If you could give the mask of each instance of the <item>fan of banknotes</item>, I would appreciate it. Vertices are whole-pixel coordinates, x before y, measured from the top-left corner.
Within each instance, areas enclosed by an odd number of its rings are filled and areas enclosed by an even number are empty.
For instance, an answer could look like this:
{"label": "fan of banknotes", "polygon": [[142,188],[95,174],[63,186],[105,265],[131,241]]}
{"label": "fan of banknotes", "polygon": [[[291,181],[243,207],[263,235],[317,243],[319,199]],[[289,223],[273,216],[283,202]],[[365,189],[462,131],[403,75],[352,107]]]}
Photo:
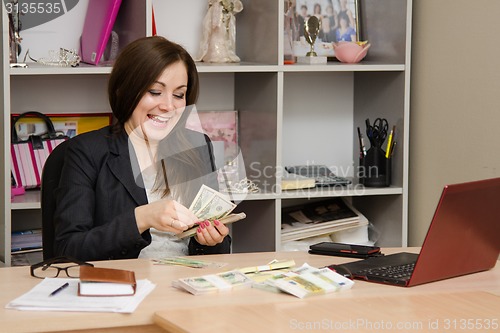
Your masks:
{"label": "fan of banknotes", "polygon": [[210,220],[219,219],[231,213],[236,206],[233,202],[230,201],[228,197],[213,189],[203,184],[189,208],[200,220]]}
{"label": "fan of banknotes", "polygon": [[[207,220],[212,222],[217,220],[224,224],[232,223],[240,220],[246,217],[246,213],[232,213],[232,212],[236,206],[227,196],[203,184],[189,208],[198,218],[201,222]],[[180,238],[184,238],[192,236],[197,233],[196,232],[198,225],[196,225],[191,228],[177,235]]]}

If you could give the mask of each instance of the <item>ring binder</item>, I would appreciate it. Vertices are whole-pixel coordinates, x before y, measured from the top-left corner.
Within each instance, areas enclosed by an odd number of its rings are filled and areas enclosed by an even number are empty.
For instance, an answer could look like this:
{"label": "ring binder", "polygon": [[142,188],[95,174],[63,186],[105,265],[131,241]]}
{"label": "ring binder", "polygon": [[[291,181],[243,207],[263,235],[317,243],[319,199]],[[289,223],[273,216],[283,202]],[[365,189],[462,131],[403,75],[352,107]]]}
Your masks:
{"label": "ring binder", "polygon": [[96,65],[100,62],[105,50],[121,4],[122,0],[89,0],[84,26],[80,41],[80,55],[83,62]]}

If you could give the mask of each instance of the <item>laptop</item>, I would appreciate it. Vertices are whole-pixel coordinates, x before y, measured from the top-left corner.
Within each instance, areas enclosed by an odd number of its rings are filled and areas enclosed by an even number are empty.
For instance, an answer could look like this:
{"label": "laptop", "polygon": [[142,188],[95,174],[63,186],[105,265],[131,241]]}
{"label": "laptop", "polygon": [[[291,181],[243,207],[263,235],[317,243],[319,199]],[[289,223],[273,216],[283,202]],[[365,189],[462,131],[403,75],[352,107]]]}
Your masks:
{"label": "laptop", "polygon": [[443,190],[432,220],[419,254],[405,252],[383,256],[370,258],[345,264],[337,265],[350,272],[353,278],[369,281],[408,287],[487,270],[493,268],[499,258],[500,250],[500,178],[482,180],[445,186]]}

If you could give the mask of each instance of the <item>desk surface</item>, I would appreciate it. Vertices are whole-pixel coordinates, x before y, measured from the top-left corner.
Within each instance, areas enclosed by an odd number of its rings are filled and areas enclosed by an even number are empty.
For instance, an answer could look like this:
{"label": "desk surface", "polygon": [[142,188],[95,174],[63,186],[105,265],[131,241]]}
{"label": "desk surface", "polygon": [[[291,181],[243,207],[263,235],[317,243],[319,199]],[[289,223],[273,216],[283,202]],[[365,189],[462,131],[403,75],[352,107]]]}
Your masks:
{"label": "desk surface", "polygon": [[[251,288],[224,293],[195,296],[171,287],[171,282],[181,277],[197,276],[237,268],[264,264],[274,259],[294,259],[297,265],[307,263],[317,267],[354,260],[346,258],[312,255],[300,252],[259,253],[203,256],[203,260],[227,263],[223,268],[212,268],[198,269],[176,266],[154,265],[151,261],[140,259],[95,262],[97,267],[123,268],[135,270],[137,279],[149,279],[157,286],[132,314],[17,311],[3,308],[8,302],[29,290],[41,281],[30,276],[28,267],[18,267],[0,268],[0,297],[2,304],[0,311],[0,320],[2,331],[9,332],[82,331],[98,329],[103,332],[123,332],[139,330],[143,332],[164,332],[163,327],[169,331],[194,332],[235,331],[239,332],[280,331],[319,331],[304,326],[323,324],[322,329],[328,331],[363,331],[360,326],[362,319],[366,324],[381,325],[381,319],[396,325],[398,320],[404,322],[415,321],[415,325],[423,324],[415,332],[438,332],[444,330],[453,332],[452,328],[460,329],[461,319],[474,319],[474,325],[485,324],[486,319],[496,319],[496,329],[486,330],[490,332],[499,332],[500,284],[500,265],[489,271],[407,288],[397,287],[357,281],[351,290],[313,297],[308,299],[301,299],[285,294],[279,294]],[[348,319],[359,320],[357,330],[344,328],[337,330],[335,325],[349,325]],[[434,324],[433,320],[438,320],[439,330],[427,327]],[[384,249],[385,254],[394,252],[398,249]],[[447,329],[444,320],[449,320]],[[380,329],[370,331],[384,331]]]}

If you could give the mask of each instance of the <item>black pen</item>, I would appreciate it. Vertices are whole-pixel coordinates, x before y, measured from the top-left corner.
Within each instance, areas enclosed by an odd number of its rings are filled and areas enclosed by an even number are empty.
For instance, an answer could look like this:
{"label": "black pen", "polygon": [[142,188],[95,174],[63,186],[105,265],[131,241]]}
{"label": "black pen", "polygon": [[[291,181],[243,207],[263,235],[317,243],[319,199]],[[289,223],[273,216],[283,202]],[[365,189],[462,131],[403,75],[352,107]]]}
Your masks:
{"label": "black pen", "polygon": [[61,291],[68,287],[69,285],[69,283],[66,283],[64,284],[49,294],[49,296],[53,296],[57,294]]}

